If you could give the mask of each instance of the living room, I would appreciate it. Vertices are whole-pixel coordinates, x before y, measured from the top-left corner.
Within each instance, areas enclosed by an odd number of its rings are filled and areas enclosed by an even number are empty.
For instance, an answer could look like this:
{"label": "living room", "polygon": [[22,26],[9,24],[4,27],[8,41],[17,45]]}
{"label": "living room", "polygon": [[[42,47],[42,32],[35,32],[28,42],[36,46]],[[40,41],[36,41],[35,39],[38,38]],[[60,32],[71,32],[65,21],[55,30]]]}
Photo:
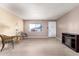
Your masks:
{"label": "living room", "polygon": [[[62,33],[78,34],[79,32],[79,26],[78,28],[79,22],[78,24],[79,18],[79,14],[78,16],[79,10],[79,3],[18,3],[20,4],[16,3],[3,3],[1,4],[0,5],[0,20],[1,18],[0,25],[0,35],[4,35],[3,38],[6,37],[9,37],[7,38],[9,39],[13,38],[11,39],[15,40],[14,45],[14,48],[11,47],[11,44],[6,44],[2,46],[1,42],[2,42],[2,38],[0,39],[1,43],[0,41],[0,48],[2,48],[1,51],[0,55],[7,56],[18,56],[16,55],[23,56],[30,56],[28,55],[33,56],[33,55],[36,56],[43,56],[41,55],[48,56],[75,56],[79,55],[79,53],[75,51],[70,48],[69,49],[66,45],[62,44]],[[14,39],[18,37],[18,40],[16,40]],[[21,33],[24,35],[23,37],[21,34]],[[26,33],[26,37],[25,35]],[[6,39],[8,39],[6,38],[4,38]]]}

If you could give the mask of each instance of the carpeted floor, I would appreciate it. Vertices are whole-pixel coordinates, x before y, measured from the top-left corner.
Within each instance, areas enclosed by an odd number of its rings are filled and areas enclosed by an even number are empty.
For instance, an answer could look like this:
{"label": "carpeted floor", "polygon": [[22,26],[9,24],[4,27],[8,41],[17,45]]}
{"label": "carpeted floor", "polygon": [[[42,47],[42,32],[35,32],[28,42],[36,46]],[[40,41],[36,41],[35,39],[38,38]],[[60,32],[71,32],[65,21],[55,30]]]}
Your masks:
{"label": "carpeted floor", "polygon": [[[79,55],[79,53],[77,53],[70,49],[64,45],[58,40],[55,38],[50,38],[46,39],[29,39],[23,40],[16,44],[15,45],[14,50],[10,45],[6,44],[6,46],[2,52],[0,52],[0,55],[3,56],[72,56]],[[1,49],[1,45],[0,43],[0,47]]]}

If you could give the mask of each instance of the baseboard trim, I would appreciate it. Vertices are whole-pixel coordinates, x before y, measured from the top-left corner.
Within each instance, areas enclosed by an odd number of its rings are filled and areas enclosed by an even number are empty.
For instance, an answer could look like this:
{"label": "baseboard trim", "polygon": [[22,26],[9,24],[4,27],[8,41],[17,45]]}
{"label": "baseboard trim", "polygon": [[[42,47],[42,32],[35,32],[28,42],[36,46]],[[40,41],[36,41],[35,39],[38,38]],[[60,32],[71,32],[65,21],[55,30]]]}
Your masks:
{"label": "baseboard trim", "polygon": [[62,41],[62,39],[58,37],[55,38],[58,39],[61,43]]}

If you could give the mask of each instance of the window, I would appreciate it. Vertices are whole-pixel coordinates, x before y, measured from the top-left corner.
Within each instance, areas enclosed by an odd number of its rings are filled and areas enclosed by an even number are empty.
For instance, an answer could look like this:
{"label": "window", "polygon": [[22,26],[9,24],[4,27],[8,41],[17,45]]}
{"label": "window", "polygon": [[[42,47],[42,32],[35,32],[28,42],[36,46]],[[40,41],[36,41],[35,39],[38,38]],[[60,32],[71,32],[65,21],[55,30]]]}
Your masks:
{"label": "window", "polygon": [[42,30],[42,25],[40,24],[30,24],[29,27],[29,31],[32,32],[41,32]]}

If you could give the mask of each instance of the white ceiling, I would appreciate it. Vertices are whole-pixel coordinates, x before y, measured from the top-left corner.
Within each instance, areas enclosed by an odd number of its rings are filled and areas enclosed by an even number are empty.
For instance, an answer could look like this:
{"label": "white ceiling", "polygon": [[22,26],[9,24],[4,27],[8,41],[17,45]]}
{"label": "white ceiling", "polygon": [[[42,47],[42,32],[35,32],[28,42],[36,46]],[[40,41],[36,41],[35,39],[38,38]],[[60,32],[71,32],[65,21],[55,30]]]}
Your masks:
{"label": "white ceiling", "polygon": [[0,4],[0,6],[7,8],[13,13],[18,16],[22,18],[22,19],[29,20],[55,20],[62,16],[63,15],[68,12],[72,9],[78,5],[79,5],[79,4],[75,3],[9,3],[5,4]]}

